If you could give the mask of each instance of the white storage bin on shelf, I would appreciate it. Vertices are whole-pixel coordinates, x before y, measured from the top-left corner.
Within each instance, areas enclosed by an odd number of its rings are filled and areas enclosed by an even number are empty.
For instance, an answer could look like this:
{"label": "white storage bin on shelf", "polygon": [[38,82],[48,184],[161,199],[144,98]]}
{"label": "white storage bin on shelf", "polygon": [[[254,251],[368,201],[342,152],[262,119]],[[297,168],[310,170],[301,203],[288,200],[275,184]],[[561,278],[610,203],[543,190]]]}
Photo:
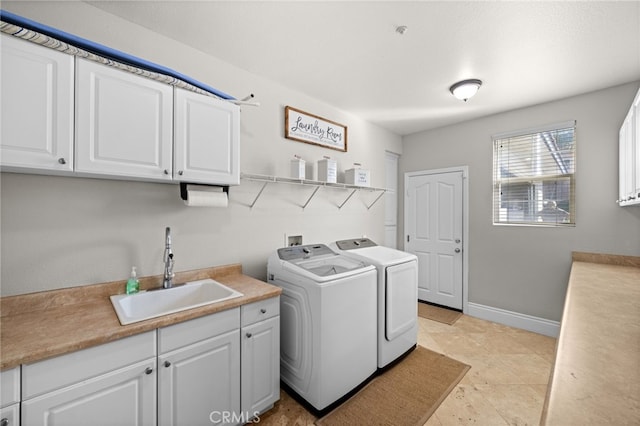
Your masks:
{"label": "white storage bin on shelf", "polygon": [[299,179],[303,180],[306,179],[306,162],[296,155],[295,158],[291,162],[291,177],[295,179]]}
{"label": "white storage bin on shelf", "polygon": [[337,161],[326,157],[323,159],[318,161],[318,181],[330,183],[337,183]]}
{"label": "white storage bin on shelf", "polygon": [[366,187],[370,186],[370,170],[360,168],[360,163],[354,163],[354,168],[349,169],[345,170],[345,183],[347,184]]}

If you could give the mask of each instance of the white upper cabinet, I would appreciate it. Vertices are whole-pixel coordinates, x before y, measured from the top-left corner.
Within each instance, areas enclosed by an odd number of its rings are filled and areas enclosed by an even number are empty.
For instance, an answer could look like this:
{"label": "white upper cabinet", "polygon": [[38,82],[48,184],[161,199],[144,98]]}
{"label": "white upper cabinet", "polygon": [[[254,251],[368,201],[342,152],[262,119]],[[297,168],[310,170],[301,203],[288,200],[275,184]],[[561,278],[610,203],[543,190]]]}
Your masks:
{"label": "white upper cabinet", "polygon": [[3,171],[22,171],[36,173],[68,173],[72,171],[73,163],[73,121],[74,57],[9,35],[1,34],[0,47],[1,58],[0,91],[1,95],[0,132],[0,162]]}
{"label": "white upper cabinet", "polygon": [[239,142],[240,134],[240,108],[233,103],[171,86],[136,74],[63,53],[2,33],[1,66],[0,165],[3,171],[49,174],[61,174],[118,179],[200,183],[218,185],[238,185],[240,180]]}
{"label": "white upper cabinet", "polygon": [[619,187],[618,202],[620,206],[636,205],[640,205],[640,90],[639,90],[625,119],[621,127],[619,134]]}
{"label": "white upper cabinet", "polygon": [[634,163],[634,171],[635,169],[633,184],[634,189],[633,192],[636,197],[636,203],[640,203],[640,89],[636,96],[632,106],[634,113],[634,139],[633,143]]}
{"label": "white upper cabinet", "polygon": [[211,97],[176,88],[175,93],[175,127],[173,180],[198,183],[213,183],[223,185],[238,185],[240,177],[239,164],[240,111],[237,105]]}
{"label": "white upper cabinet", "polygon": [[77,58],[76,109],[76,159],[75,170],[80,173],[106,175],[123,178],[158,179],[171,180],[172,160],[172,87],[158,82],[100,64]]}

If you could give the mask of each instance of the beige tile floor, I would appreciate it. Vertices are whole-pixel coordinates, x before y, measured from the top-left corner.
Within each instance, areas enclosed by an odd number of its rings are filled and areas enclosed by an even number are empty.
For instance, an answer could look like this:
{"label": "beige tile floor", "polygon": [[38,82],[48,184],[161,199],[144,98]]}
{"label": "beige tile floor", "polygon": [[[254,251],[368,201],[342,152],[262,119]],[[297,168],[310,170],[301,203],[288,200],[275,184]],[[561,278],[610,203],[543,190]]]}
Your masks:
{"label": "beige tile floor", "polygon": [[[464,315],[452,326],[419,317],[418,344],[471,365],[471,369],[430,418],[424,426],[473,425],[477,426],[538,425],[544,403],[549,375],[555,352],[555,339]],[[280,407],[262,416],[261,425],[296,426],[313,426],[315,418],[282,391]],[[370,424],[368,420],[363,420],[363,425]]]}
{"label": "beige tile floor", "polygon": [[424,426],[474,425],[481,426],[520,425],[538,425],[544,403],[549,376],[555,353],[556,339],[464,315],[452,326],[420,318],[418,344],[469,364],[471,369],[435,412]]}

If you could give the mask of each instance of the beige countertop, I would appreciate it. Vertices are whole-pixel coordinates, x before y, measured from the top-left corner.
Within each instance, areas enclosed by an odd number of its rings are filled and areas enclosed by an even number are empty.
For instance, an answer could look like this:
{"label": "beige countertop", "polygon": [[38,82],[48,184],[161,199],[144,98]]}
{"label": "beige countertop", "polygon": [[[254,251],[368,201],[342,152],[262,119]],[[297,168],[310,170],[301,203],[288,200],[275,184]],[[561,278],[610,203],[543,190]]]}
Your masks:
{"label": "beige countertop", "polygon": [[[244,296],[226,301],[122,326],[109,299],[110,295],[124,293],[126,281],[121,281],[0,298],[0,371],[5,369],[82,349],[191,319],[261,300],[277,296],[282,292],[280,288],[242,274],[241,264],[224,266],[176,273],[175,282],[179,283],[210,278],[241,292]],[[160,287],[162,276],[140,278],[140,290]]]}
{"label": "beige countertop", "polygon": [[541,424],[550,426],[636,424],[640,421],[640,257],[600,255],[584,253],[574,253],[572,266],[557,346],[555,363],[550,379]]}

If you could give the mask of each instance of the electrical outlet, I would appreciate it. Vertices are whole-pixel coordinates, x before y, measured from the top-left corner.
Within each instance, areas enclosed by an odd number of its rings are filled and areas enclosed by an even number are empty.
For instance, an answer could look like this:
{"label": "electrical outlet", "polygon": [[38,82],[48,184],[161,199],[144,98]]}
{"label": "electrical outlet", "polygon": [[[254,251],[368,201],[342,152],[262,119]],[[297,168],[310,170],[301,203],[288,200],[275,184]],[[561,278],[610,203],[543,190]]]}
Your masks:
{"label": "electrical outlet", "polygon": [[285,242],[286,246],[290,247],[291,246],[297,246],[302,245],[303,241],[302,235],[286,235],[285,233]]}

